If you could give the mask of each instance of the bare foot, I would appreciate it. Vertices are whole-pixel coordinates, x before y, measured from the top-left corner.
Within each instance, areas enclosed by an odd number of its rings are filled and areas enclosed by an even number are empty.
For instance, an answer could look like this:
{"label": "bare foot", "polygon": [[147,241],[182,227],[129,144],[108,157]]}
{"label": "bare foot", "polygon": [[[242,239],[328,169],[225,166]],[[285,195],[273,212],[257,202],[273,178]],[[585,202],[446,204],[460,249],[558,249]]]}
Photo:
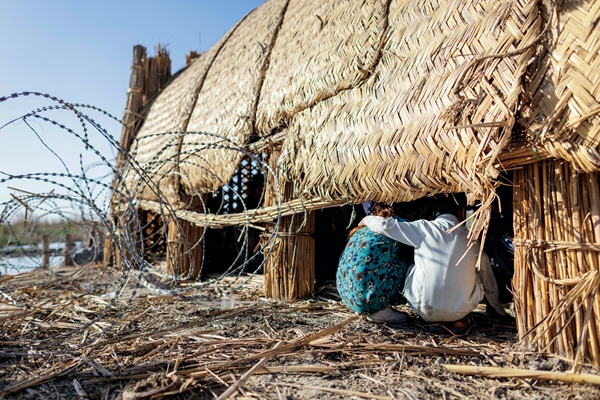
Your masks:
{"label": "bare foot", "polygon": [[451,333],[456,335],[466,333],[470,325],[469,317],[465,317],[459,320],[448,322],[434,322],[429,325],[428,329],[431,333],[440,334],[446,334]]}
{"label": "bare foot", "polygon": [[469,326],[469,322],[468,317],[465,317],[461,319],[450,323],[453,328],[458,329],[464,329],[468,327]]}

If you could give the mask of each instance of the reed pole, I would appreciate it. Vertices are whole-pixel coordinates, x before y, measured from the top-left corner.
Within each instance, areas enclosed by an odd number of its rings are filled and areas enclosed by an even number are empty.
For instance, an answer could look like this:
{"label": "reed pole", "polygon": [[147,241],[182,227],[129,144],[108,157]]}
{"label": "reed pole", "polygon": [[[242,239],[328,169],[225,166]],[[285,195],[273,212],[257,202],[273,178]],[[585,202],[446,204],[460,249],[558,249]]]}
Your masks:
{"label": "reed pole", "polygon": [[[185,220],[174,217],[167,222],[167,243],[166,250],[167,272],[175,276],[179,279],[194,280],[198,278],[203,260],[203,240],[204,228],[195,225]],[[194,209],[198,210],[202,213],[203,205],[195,205]],[[203,195],[205,201],[208,195]]]}
{"label": "reed pole", "polygon": [[[144,73],[144,63],[147,58],[147,52],[145,47],[140,45],[135,45],[133,51],[133,60],[131,68],[132,70],[129,87],[127,91],[127,101],[125,110],[122,121],[123,125],[120,141],[120,146],[124,152],[128,152],[136,131],[141,121],[139,114],[143,106],[145,78]],[[120,153],[117,156],[117,167],[122,162],[124,155]]]}

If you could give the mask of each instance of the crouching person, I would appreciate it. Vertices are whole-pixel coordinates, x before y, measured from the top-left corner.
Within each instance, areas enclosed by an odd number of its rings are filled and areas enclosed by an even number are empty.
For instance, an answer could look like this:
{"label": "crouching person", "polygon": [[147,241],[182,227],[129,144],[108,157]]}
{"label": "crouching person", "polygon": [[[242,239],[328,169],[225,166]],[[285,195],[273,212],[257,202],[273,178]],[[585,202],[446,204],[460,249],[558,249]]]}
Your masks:
{"label": "crouching person", "polygon": [[[506,315],[498,296],[499,291],[487,256],[483,254],[479,271],[477,266],[480,250],[479,243],[469,243],[467,228],[463,225],[456,226],[465,219],[466,199],[464,193],[452,195],[437,195],[430,204],[429,218],[408,222],[374,216],[365,217],[358,226],[367,226],[374,234],[380,234],[410,246],[414,247],[414,264],[409,267],[406,278],[403,293],[410,307],[427,322],[443,325],[455,333],[463,333],[468,326],[469,322],[466,316],[475,309],[485,296],[496,314],[503,317]],[[437,333],[445,328],[431,326],[430,330]]]}
{"label": "crouching person", "polygon": [[[407,270],[411,262],[413,250],[407,246],[382,234],[363,227],[352,232],[345,249],[340,258],[336,279],[337,289],[342,299],[349,308],[358,313],[368,315],[367,319],[372,322],[379,323],[399,324],[405,322],[408,318],[408,314],[394,310],[390,307],[391,303],[398,300],[403,286]],[[391,206],[377,204],[373,207],[372,214],[384,220],[388,218],[395,221],[403,222],[407,220],[398,217],[394,217],[395,213]]]}

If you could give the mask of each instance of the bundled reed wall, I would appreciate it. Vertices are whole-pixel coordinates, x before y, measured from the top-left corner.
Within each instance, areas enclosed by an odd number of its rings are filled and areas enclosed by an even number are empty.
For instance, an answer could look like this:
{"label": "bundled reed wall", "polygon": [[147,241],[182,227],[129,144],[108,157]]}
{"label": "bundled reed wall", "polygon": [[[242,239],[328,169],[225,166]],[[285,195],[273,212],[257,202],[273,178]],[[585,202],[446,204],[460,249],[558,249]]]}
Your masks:
{"label": "bundled reed wall", "polygon": [[315,212],[310,212],[305,215],[299,214],[282,218],[280,222],[280,230],[272,249],[272,253],[265,263],[264,279],[265,283],[265,292],[268,297],[288,301],[292,301],[304,298],[314,293],[315,267]]}
{"label": "bundled reed wall", "polygon": [[193,280],[198,277],[203,260],[203,240],[204,229],[184,220],[174,219],[167,224],[167,254],[166,258],[167,266],[167,272],[181,280]]}
{"label": "bundled reed wall", "polygon": [[598,291],[600,284],[600,194],[598,173],[578,173],[571,163],[563,161],[543,161],[528,166],[515,172],[514,198],[515,256],[515,274],[513,281],[519,336],[527,343],[534,345],[538,350],[561,354],[580,362],[586,361],[600,367],[600,297]]}
{"label": "bundled reed wall", "polygon": [[[264,268],[265,290],[266,295],[273,298],[290,301],[300,299],[312,294],[314,290],[315,268],[315,212],[307,211],[307,213],[281,217],[276,240],[264,250],[265,254],[271,253],[266,259]],[[276,205],[279,196],[284,202],[295,197],[294,187],[289,183],[284,184],[280,193],[275,192],[274,187],[268,185],[265,194],[265,207]],[[275,228],[275,223],[267,224],[266,236],[270,235]],[[272,169],[275,165],[277,152],[272,152],[270,161]]]}

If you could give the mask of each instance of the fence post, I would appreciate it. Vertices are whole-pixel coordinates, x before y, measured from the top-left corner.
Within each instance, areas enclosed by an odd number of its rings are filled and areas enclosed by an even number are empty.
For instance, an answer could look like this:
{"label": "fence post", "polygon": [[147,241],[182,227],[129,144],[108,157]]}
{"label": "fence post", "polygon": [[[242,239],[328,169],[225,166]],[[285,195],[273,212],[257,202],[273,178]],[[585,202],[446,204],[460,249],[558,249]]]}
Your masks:
{"label": "fence post", "polygon": [[49,267],[50,265],[49,258],[50,260],[49,241],[49,235],[47,234],[43,234],[42,239],[43,250],[42,255],[42,266],[45,267]]}
{"label": "fence post", "polygon": [[72,266],[73,262],[71,256],[72,238],[70,234],[66,234],[65,244],[64,253],[64,266]]}

